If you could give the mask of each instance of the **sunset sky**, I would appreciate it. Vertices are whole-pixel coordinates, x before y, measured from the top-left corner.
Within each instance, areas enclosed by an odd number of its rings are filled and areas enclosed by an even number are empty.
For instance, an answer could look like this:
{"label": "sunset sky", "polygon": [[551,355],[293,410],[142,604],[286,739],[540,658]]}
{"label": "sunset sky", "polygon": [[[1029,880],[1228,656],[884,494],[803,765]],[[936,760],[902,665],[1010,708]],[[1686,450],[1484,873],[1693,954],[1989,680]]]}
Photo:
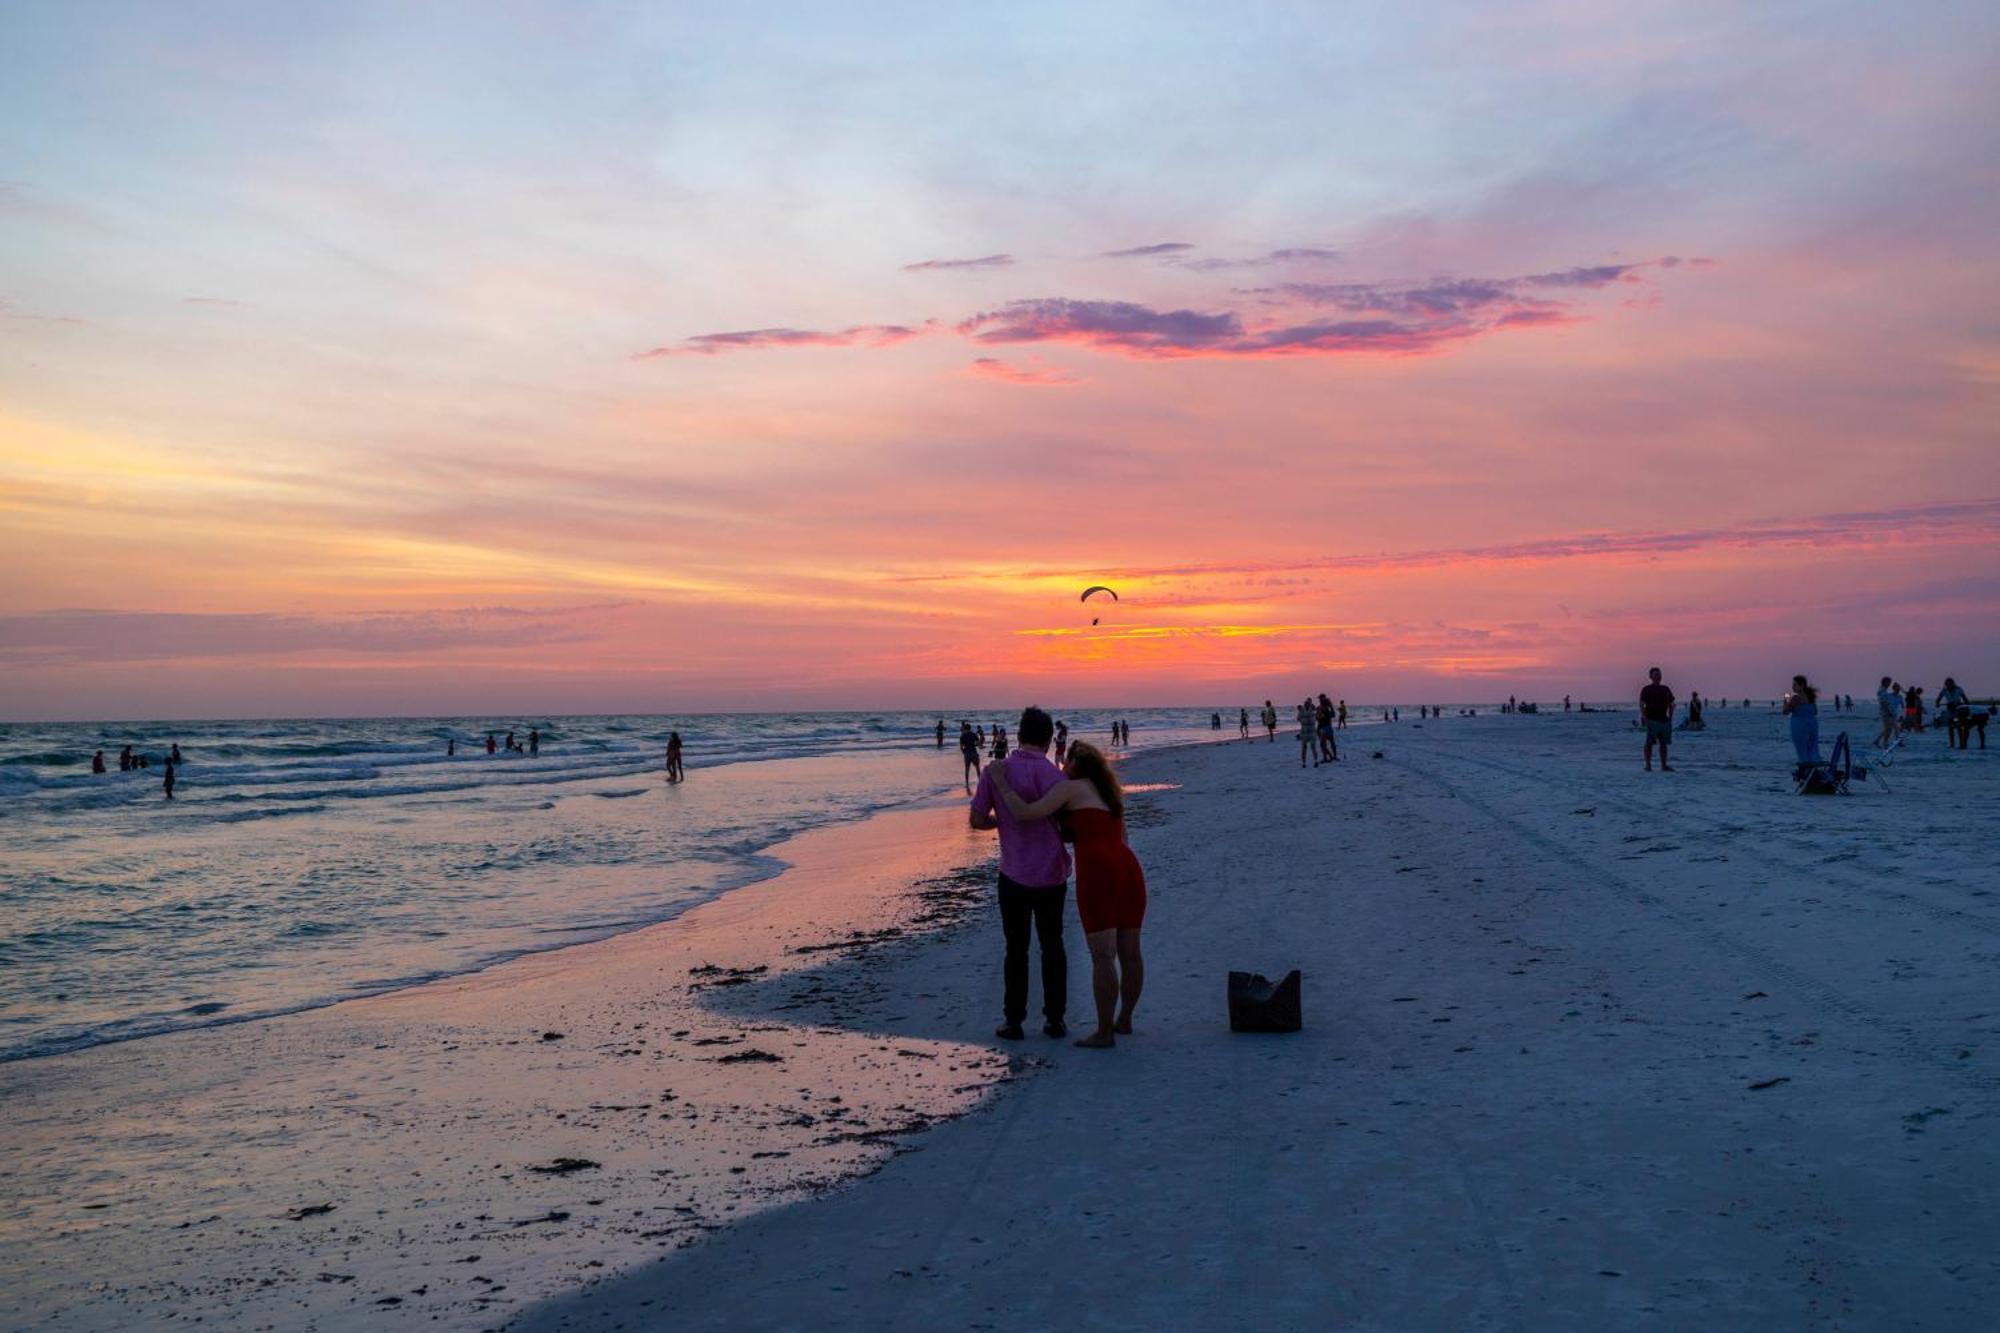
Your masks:
{"label": "sunset sky", "polygon": [[[2000,8],[1987,4],[722,5],[589,3],[255,4],[12,0],[0,21],[0,718],[95,718],[1147,703],[1226,707],[1322,689],[1355,701],[1629,696],[1655,661],[1681,689],[1774,696],[1796,670],[1860,694],[1881,674],[2000,690]],[[1077,593],[1100,581],[1123,596],[1095,628]]]}

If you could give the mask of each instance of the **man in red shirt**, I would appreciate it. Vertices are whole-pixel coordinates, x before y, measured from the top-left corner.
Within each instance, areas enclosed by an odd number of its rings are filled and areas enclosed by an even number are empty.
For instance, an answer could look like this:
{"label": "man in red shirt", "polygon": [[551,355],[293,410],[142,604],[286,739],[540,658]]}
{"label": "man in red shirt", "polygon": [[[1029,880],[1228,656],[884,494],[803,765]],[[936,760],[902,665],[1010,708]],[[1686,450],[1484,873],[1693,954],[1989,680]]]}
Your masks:
{"label": "man in red shirt", "polygon": [[1645,764],[1647,771],[1652,771],[1652,751],[1656,742],[1660,752],[1660,769],[1664,772],[1672,771],[1667,761],[1668,747],[1672,738],[1675,697],[1671,689],[1663,684],[1661,668],[1654,667],[1649,670],[1650,683],[1640,689],[1639,700],[1642,721],[1645,731]]}

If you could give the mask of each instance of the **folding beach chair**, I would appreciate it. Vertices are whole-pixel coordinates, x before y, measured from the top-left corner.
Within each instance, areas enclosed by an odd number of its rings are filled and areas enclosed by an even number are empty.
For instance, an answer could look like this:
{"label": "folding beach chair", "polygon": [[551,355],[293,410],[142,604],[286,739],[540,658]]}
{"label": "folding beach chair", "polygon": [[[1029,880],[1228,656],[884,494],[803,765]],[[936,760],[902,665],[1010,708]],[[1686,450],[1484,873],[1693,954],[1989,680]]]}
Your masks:
{"label": "folding beach chair", "polygon": [[1795,769],[1796,794],[1826,795],[1833,794],[1850,794],[1850,780],[1856,777],[1867,778],[1867,769],[1854,763],[1848,734],[1842,731],[1837,738],[1827,759],[1814,763],[1801,763]]}

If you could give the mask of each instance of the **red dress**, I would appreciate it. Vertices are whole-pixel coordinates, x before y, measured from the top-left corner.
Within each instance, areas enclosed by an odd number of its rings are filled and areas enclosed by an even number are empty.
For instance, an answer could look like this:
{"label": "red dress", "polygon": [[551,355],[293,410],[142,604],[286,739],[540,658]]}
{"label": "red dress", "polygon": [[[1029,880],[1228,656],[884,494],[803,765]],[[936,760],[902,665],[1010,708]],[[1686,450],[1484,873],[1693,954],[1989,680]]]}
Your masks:
{"label": "red dress", "polygon": [[1138,929],[1142,925],[1146,904],[1144,875],[1138,861],[1126,843],[1123,820],[1102,809],[1076,809],[1068,813],[1074,840],[1077,910],[1083,930],[1088,934],[1108,929]]}

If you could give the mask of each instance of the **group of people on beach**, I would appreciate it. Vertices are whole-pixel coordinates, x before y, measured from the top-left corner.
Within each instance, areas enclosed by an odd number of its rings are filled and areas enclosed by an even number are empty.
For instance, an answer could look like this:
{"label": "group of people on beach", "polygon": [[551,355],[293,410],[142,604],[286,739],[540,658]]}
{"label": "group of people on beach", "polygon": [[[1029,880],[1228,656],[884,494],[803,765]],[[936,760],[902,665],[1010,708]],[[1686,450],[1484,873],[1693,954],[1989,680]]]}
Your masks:
{"label": "group of people on beach", "polygon": [[[969,791],[982,774],[989,752],[992,762],[1004,761],[1010,754],[1008,734],[1004,726],[996,723],[985,729],[976,728],[968,721],[960,720],[958,743],[962,758],[962,773],[965,789]],[[1055,765],[1063,765],[1070,745],[1070,729],[1066,721],[1053,722],[1052,748]],[[1127,747],[1131,744],[1129,722],[1115,719],[1109,726],[1113,747]],[[935,724],[936,748],[943,749],[947,727],[941,717]]]}
{"label": "group of people on beach", "polygon": [[[1802,673],[1793,677],[1790,687],[1778,702],[1795,752],[1798,773],[1824,764],[1819,745],[1819,689]],[[1643,758],[1647,772],[1653,769],[1653,751],[1658,747],[1661,772],[1671,772],[1667,754],[1675,732],[1675,694],[1663,681],[1662,668],[1649,669],[1649,683],[1641,688],[1638,699],[1641,724],[1645,732]],[[1903,734],[1925,730],[1921,687],[1904,688],[1885,675],[1876,694],[1881,722],[1874,744],[1879,751],[1896,743]],[[1984,724],[1989,714],[1974,711],[1969,694],[1948,676],[1935,701],[1939,720],[1950,728],[1950,744],[1967,749],[1971,732],[1977,728],[1984,749]],[[1691,691],[1682,730],[1704,730],[1702,698]],[[1832,707],[1853,710],[1853,695],[1832,694]],[[1752,706],[1747,697],[1741,706]]]}

